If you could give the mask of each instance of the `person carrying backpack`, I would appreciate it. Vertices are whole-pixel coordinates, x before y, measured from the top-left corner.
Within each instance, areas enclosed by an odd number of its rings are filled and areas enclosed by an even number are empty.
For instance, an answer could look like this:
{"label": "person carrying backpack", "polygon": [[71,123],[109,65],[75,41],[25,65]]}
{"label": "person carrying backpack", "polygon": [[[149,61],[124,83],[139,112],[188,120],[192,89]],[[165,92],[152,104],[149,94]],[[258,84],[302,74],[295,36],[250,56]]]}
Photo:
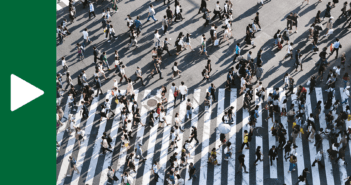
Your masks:
{"label": "person carrying backpack", "polygon": [[76,160],[71,156],[69,157],[70,167],[71,167],[70,171],[67,176],[68,177],[72,176],[72,172],[75,170],[77,173],[78,175],[79,173],[79,171],[76,166]]}

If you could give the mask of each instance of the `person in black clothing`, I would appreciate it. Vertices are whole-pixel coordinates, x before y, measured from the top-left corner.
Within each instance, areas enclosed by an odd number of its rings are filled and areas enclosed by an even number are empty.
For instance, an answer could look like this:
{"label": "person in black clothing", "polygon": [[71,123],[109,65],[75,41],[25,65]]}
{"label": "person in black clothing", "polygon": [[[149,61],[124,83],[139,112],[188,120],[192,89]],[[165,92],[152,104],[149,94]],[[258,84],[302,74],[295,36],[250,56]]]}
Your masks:
{"label": "person in black clothing", "polygon": [[195,176],[196,170],[196,169],[193,164],[194,163],[190,163],[189,168],[189,179],[187,180],[191,180],[191,178],[197,178],[196,174]]}
{"label": "person in black clothing", "polygon": [[195,139],[197,143],[196,144],[196,145],[200,143],[199,142],[197,138],[197,128],[194,126],[192,126],[193,130],[192,129],[191,136],[188,138],[191,138],[189,142],[192,142],[193,139]]}
{"label": "person in black clothing", "polygon": [[257,62],[256,60],[257,67],[262,67],[263,61],[261,59],[262,52],[262,48],[260,49],[259,50],[257,54]]}
{"label": "person in black clothing", "polygon": [[240,165],[240,170],[241,172],[242,168],[244,168],[244,172],[246,173],[250,173],[246,170],[245,159],[244,160],[245,156],[246,155],[242,154],[241,155],[240,154],[238,158]]}
{"label": "person in black clothing", "polygon": [[297,183],[295,184],[299,184],[299,182],[305,182],[307,185],[307,180],[306,176],[307,178],[307,173],[311,173],[308,171],[308,168],[305,168],[302,173],[303,174],[299,176],[298,179]]}
{"label": "person in black clothing", "polygon": [[320,144],[321,144],[323,139],[321,135],[323,132],[323,128],[320,128],[320,131],[315,134],[315,145],[313,146],[316,146],[317,150],[319,148]]}
{"label": "person in black clothing", "polygon": [[261,146],[258,146],[255,153],[256,156],[255,165],[257,165],[257,162],[258,160],[263,161],[261,158],[261,155],[263,158],[263,156],[260,150],[261,148]]}
{"label": "person in black clothing", "polygon": [[201,5],[199,9],[198,14],[200,14],[200,11],[204,11],[205,10],[206,12],[207,6],[206,0],[202,0],[201,3]]}
{"label": "person in black clothing", "polygon": [[257,12],[255,18],[254,17],[254,22],[257,26],[258,24],[259,30],[261,30],[261,26],[259,20],[259,12]]}
{"label": "person in black clothing", "polygon": [[279,144],[277,148],[277,149],[281,148],[286,144],[286,140],[285,136],[287,133],[285,129],[283,127],[278,133],[278,138]]}
{"label": "person in black clothing", "polygon": [[276,158],[278,154],[276,150],[274,144],[270,150],[269,149],[269,154],[268,154],[270,157],[271,167],[273,164],[273,160],[277,159],[278,162],[278,158]]}
{"label": "person in black clothing", "polygon": [[287,28],[285,29],[289,30],[292,30],[292,25],[293,13],[292,12],[287,16],[286,21],[287,19]]}
{"label": "person in black clothing", "polygon": [[83,105],[82,109],[83,109],[82,116],[84,119],[85,116],[88,117],[88,112],[89,112],[87,107],[84,101],[81,101],[82,106]]}
{"label": "person in black clothing", "polygon": [[314,75],[313,75],[310,80],[310,90],[309,94],[311,94],[311,93],[314,89],[316,84],[316,80]]}
{"label": "person in black clothing", "polygon": [[292,142],[289,140],[288,141],[284,148],[284,158],[287,160],[289,158],[291,157],[288,155],[290,153],[291,149]]}
{"label": "person in black clothing", "polygon": [[224,19],[223,18],[221,15],[221,8],[219,6],[219,2],[218,0],[214,9],[214,15],[211,20],[214,20],[218,14],[220,20]]}
{"label": "person in black clothing", "polygon": [[104,132],[102,137],[107,140],[107,142],[109,146],[109,148],[112,148],[111,143],[113,141],[110,135],[108,134],[106,133],[108,132]]}
{"label": "person in black clothing", "polygon": [[168,45],[172,45],[168,42],[168,40],[169,39],[165,38],[162,50],[163,53],[164,50],[168,52],[167,53],[170,55],[168,56],[172,56],[170,52],[169,51]]}
{"label": "person in black clothing", "polygon": [[97,63],[99,52],[96,48],[95,45],[93,48],[94,52],[93,50],[94,58],[94,63],[97,64]]}
{"label": "person in black clothing", "polygon": [[95,79],[94,79],[97,91],[97,93],[96,97],[98,97],[100,90],[102,95],[103,93],[101,87],[102,87],[100,79],[96,76]]}
{"label": "person in black clothing", "polygon": [[332,8],[331,6],[331,2],[328,2],[327,6],[326,4],[326,9],[323,19],[323,21],[325,17],[331,17],[331,13],[330,12]]}

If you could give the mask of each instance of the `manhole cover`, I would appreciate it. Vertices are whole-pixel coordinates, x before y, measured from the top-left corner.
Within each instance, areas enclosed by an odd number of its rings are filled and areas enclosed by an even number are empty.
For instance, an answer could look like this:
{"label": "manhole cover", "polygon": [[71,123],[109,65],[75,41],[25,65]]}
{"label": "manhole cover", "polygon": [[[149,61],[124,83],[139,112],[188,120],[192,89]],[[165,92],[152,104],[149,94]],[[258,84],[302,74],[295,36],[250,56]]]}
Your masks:
{"label": "manhole cover", "polygon": [[156,106],[157,102],[158,101],[154,99],[150,99],[147,101],[147,105],[150,107],[152,107]]}

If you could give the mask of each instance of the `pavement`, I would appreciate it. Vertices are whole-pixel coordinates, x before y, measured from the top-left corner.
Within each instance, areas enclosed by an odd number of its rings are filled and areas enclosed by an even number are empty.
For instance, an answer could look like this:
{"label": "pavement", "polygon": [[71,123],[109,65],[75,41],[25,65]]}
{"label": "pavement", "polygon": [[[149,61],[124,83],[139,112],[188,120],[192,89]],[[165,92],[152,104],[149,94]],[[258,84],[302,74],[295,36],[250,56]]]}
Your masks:
{"label": "pavement", "polygon": [[[103,9],[112,7],[112,3],[106,1],[95,4],[96,18],[89,20],[88,8],[83,9],[81,5],[76,6],[77,16],[75,23],[69,25],[68,28],[71,34],[63,44],[57,46],[57,72],[62,72],[60,57],[65,56],[73,79],[73,83],[77,84],[77,77],[81,70],[85,70],[91,85],[94,70],[93,53],[92,47],[96,46],[99,50],[107,52],[108,60],[112,67],[114,62],[114,51],[117,50],[123,62],[127,66],[126,73],[129,78],[136,79],[134,73],[137,66],[141,67],[146,86],[142,86],[138,81],[133,87],[141,93],[147,90],[157,91],[163,84],[169,88],[172,81],[178,86],[183,80],[190,90],[188,98],[193,99],[195,89],[199,89],[204,93],[211,83],[202,82],[201,72],[206,64],[207,58],[203,55],[199,55],[200,37],[204,33],[208,39],[210,26],[202,27],[205,21],[201,14],[197,14],[200,4],[200,0],[180,1],[185,19],[170,26],[168,34],[164,35],[161,29],[161,21],[166,9],[162,1],[147,1],[143,0],[127,1],[118,1],[119,12],[112,14],[112,23],[118,37],[117,41],[107,42],[104,38],[103,30],[101,26],[101,14]],[[244,44],[245,32],[247,24],[252,23],[255,13],[259,10],[262,30],[257,33],[254,40],[257,47],[252,49],[250,47],[244,48],[241,54],[246,57],[248,51],[252,51],[254,58],[260,48],[264,49],[262,56],[264,73],[262,80],[264,86],[268,88],[282,87],[284,74],[289,72],[297,84],[305,84],[309,77],[318,73],[314,63],[319,59],[317,54],[313,55],[311,41],[306,41],[309,27],[312,23],[318,10],[322,11],[321,15],[324,15],[325,7],[327,2],[317,3],[317,0],[311,0],[310,4],[301,6],[302,1],[286,1],[278,0],[264,1],[265,5],[261,7],[254,1],[236,0],[233,7],[233,39],[230,46],[224,43],[217,47],[207,44],[208,53],[212,62],[213,71],[211,75],[211,81],[217,88],[224,88],[227,72],[229,68],[233,66],[233,53],[236,43]],[[170,57],[164,53],[161,65],[164,79],[158,81],[157,76],[151,80],[148,75],[152,69],[151,58],[151,50],[154,44],[153,39],[153,31],[159,28],[162,41],[165,37],[173,39],[169,42],[173,45],[175,39],[180,32],[192,34],[191,44],[195,51],[186,50],[181,52],[178,56],[174,55]],[[303,71],[294,72],[294,60],[284,59],[286,46],[279,52],[273,46],[273,35],[278,29],[283,30],[287,24],[285,18],[291,11],[300,15],[298,31],[290,36],[290,40],[294,43],[293,49],[300,49],[303,56]],[[320,40],[318,47],[320,50],[334,42],[338,37],[343,47],[339,52],[339,56],[344,52],[348,52],[350,48],[350,39],[349,30],[341,27],[345,18],[334,21],[334,34]],[[134,20],[138,14],[143,25],[141,35],[138,39],[138,48],[128,49],[129,40],[127,31],[126,18],[129,13]],[[76,43],[83,43],[82,32],[84,28],[88,29],[90,38],[93,42],[86,47],[84,61],[78,61],[76,49]],[[113,79],[119,79],[112,70],[107,72],[107,81],[102,80],[104,94],[113,86]],[[158,22],[149,21],[145,23],[147,17],[148,7],[151,2],[154,6]],[[171,76],[172,72],[171,68],[176,60],[179,64],[178,68],[183,72],[181,78],[172,80]],[[57,10],[57,25],[65,18],[69,20],[67,7]],[[282,184],[285,178],[271,179],[265,171],[264,184]],[[334,18],[339,17],[342,3],[338,3],[331,13]],[[332,66],[340,64],[340,59],[334,59],[335,54],[328,59]],[[211,117],[211,129],[215,127],[218,114],[214,113]],[[216,1],[207,1],[207,8],[212,11]],[[216,23],[220,32],[223,22],[217,19],[210,23]],[[238,132],[237,138],[239,138],[236,146],[240,148],[241,132]],[[215,178],[209,173],[209,184],[213,183]],[[350,68],[348,67],[340,72],[342,76],[346,72],[350,72]],[[216,139],[212,134],[210,141],[212,147]],[[319,82],[316,87],[326,88],[325,84]],[[126,82],[120,84],[120,89],[126,89]],[[240,101],[237,108],[239,114],[242,114]],[[346,54],[347,60],[346,65],[350,64],[350,55]],[[269,132],[257,133],[265,138]],[[250,149],[250,162],[255,156]],[[236,176],[236,184],[240,184],[241,178]],[[342,87],[341,80],[338,80],[337,87]],[[175,55],[175,48],[171,46],[171,52]],[[170,5],[174,11],[174,1]],[[56,168],[60,169],[60,159]],[[222,179],[221,184],[226,184],[226,181]],[[240,125],[242,118],[237,118]],[[264,149],[269,148],[265,142]],[[255,181],[251,180],[249,184],[254,184]],[[225,97],[230,99],[227,92]],[[223,7],[223,0],[219,2]],[[227,101],[225,107],[230,106]],[[321,177],[321,184],[325,183]],[[135,181],[142,183],[141,179]],[[341,183],[339,179],[335,184]],[[202,93],[201,100],[205,97]],[[203,135],[199,133],[199,139]],[[212,109],[217,109],[214,105]],[[250,172],[250,177],[254,177]],[[297,178],[296,173],[293,177]]]}

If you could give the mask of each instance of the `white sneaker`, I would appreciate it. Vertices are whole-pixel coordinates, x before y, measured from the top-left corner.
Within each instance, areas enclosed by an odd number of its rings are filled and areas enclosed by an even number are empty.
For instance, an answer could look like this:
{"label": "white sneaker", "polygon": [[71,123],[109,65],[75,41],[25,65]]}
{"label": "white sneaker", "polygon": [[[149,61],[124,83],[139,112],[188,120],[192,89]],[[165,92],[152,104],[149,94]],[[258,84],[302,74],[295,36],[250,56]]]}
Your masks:
{"label": "white sneaker", "polygon": [[117,37],[114,39],[117,40],[119,38]]}
{"label": "white sneaker", "polygon": [[108,40],[108,42],[111,42],[111,40]]}

